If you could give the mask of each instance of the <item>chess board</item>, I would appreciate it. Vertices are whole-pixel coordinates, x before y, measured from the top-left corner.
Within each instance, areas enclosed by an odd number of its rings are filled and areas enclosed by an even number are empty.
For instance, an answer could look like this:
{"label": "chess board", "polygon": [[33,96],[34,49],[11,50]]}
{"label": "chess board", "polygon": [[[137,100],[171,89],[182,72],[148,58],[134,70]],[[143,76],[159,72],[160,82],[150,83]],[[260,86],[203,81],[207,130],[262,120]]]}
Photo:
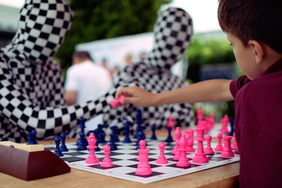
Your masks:
{"label": "chess board", "polygon": [[[162,142],[166,139],[157,138],[159,139],[155,141],[147,140],[147,146],[150,150],[149,155],[149,161],[153,174],[148,176],[139,176],[135,174],[136,168],[137,170],[138,160],[137,162],[138,153],[136,149],[136,141],[132,140],[133,142],[129,144],[128,143],[116,142],[118,149],[110,152],[110,157],[115,167],[108,168],[104,168],[100,167],[100,163],[103,161],[104,155],[102,147],[106,144],[100,144],[101,151],[96,151],[95,153],[100,162],[99,164],[86,164],[85,161],[89,154],[88,150],[78,151],[76,143],[70,143],[66,144],[69,150],[68,152],[63,152],[64,156],[60,157],[72,168],[73,168],[89,172],[108,176],[122,179],[146,184],[174,177],[192,173],[199,171],[224,165],[236,162],[240,160],[239,154],[235,154],[235,157],[229,158],[221,157],[219,153],[209,156],[208,154],[209,162],[205,164],[197,164],[192,162],[192,158],[194,157],[195,153],[187,153],[187,156],[192,165],[189,167],[177,167],[176,165],[177,161],[174,161],[172,151],[174,147],[174,142],[170,143],[166,143],[165,154],[166,158],[168,159],[169,163],[164,165],[156,164],[156,161],[159,155],[158,143]],[[45,146],[45,149],[53,151],[55,150],[55,145]],[[215,149],[216,143],[212,143],[211,147]],[[195,143],[193,148],[197,149],[197,143]]]}

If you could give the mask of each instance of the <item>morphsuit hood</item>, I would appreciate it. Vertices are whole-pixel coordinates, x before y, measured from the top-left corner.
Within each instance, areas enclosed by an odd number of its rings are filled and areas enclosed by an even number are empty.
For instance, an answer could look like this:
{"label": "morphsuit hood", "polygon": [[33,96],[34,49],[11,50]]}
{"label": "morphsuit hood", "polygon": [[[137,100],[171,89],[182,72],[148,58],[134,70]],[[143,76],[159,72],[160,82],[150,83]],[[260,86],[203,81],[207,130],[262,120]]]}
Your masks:
{"label": "morphsuit hood", "polygon": [[32,63],[41,64],[47,61],[51,57],[55,54],[58,49],[63,42],[65,36],[70,27],[71,23],[71,9],[64,0],[50,0],[46,2],[39,0],[27,0],[24,6],[21,10],[21,14],[18,26],[19,27],[15,36],[11,44],[6,47],[5,51],[11,56],[18,56],[15,58],[27,61]]}
{"label": "morphsuit hood", "polygon": [[153,66],[160,68],[165,68],[169,69],[178,61],[184,56],[185,51],[188,47],[190,43],[193,32],[192,24],[192,20],[187,12],[179,8],[169,8],[160,15],[157,20],[154,26],[154,44],[153,48],[148,57],[144,59],[144,62]]}

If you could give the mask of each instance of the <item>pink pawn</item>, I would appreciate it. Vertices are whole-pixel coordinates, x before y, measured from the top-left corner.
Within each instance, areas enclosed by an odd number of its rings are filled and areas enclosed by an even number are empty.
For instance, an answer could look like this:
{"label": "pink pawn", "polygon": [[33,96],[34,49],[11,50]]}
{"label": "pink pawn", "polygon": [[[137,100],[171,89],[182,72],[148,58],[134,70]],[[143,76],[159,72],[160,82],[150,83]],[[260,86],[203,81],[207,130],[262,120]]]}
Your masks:
{"label": "pink pawn", "polygon": [[209,161],[204,152],[203,144],[204,138],[204,129],[205,131],[204,127],[197,127],[196,130],[197,136],[198,146],[197,153],[196,151],[194,158],[193,156],[192,162],[197,163],[208,163]]}
{"label": "pink pawn", "polygon": [[159,146],[160,154],[157,160],[156,161],[157,164],[167,164],[168,162],[167,158],[165,157],[164,152],[166,145],[164,142],[160,142],[158,146]]}
{"label": "pink pawn", "polygon": [[180,149],[179,151],[180,143],[180,139],[176,141],[176,143],[177,151],[176,151],[174,156],[173,159],[174,160],[179,160],[180,158]]}
{"label": "pink pawn", "polygon": [[138,149],[139,157],[138,156],[139,162],[137,168],[135,172],[136,175],[147,176],[152,174],[153,173],[150,167],[148,156],[150,149],[146,148],[146,141],[144,140],[139,141],[140,149]]}
{"label": "pink pawn", "polygon": [[214,121],[215,117],[214,119],[214,114],[212,113],[208,116],[210,117],[211,129],[213,129],[215,124],[215,119]]}
{"label": "pink pawn", "polygon": [[121,95],[118,99],[110,101],[110,103],[115,109],[119,103],[120,105],[121,100],[126,97],[123,95]]}
{"label": "pink pawn", "polygon": [[197,111],[197,126],[199,126],[201,122],[202,121],[204,116],[203,113],[203,112],[201,105]]}
{"label": "pink pawn", "polygon": [[174,133],[174,137],[175,145],[174,149],[172,150],[172,154],[176,154],[178,150],[179,146],[177,145],[177,141],[180,140],[182,134],[180,128],[181,127],[176,127],[176,129]]}
{"label": "pink pawn", "polygon": [[167,127],[172,127],[172,130],[174,130],[173,116],[169,116],[168,118]]}
{"label": "pink pawn", "polygon": [[184,133],[188,135],[187,139],[187,143],[188,142],[186,151],[189,152],[195,152],[195,149],[193,148],[194,142],[194,130],[192,129],[188,129],[190,130],[184,130]]}
{"label": "pink pawn", "polygon": [[94,133],[90,133],[90,135],[88,139],[88,144],[87,148],[90,150],[89,155],[85,161],[85,163],[89,164],[98,163],[99,163],[99,159],[96,157],[95,152],[95,148],[98,147],[94,144],[96,144],[96,139],[94,135]]}
{"label": "pink pawn", "polygon": [[209,155],[213,155],[214,153],[213,148],[212,150],[211,143],[212,137],[209,135],[206,136],[207,146],[205,150],[205,154]]}
{"label": "pink pawn", "polygon": [[191,164],[188,159],[186,155],[187,139],[186,140],[185,135],[182,135],[180,141],[179,140],[180,144],[179,150],[180,152],[180,156],[179,160],[176,164],[176,166],[181,167],[187,167],[191,166]]}
{"label": "pink pawn", "polygon": [[114,165],[111,160],[110,157],[110,149],[111,149],[109,145],[104,145],[103,149],[104,151],[105,156],[102,163],[101,162],[100,166],[106,168],[113,167]]}
{"label": "pink pawn", "polygon": [[217,136],[218,143],[215,149],[214,150],[218,152],[221,152],[223,148],[222,143],[222,134],[220,133],[218,133]]}
{"label": "pink pawn", "polygon": [[221,120],[221,132],[224,134],[228,134],[229,132],[227,126],[228,126],[229,120],[228,115],[224,115],[224,116]]}
{"label": "pink pawn", "polygon": [[238,147],[235,135],[235,132],[233,135],[234,141],[232,145],[232,149],[234,150],[238,150]]}
{"label": "pink pawn", "polygon": [[224,146],[223,150],[221,154],[221,157],[234,157],[234,154],[231,147],[231,142],[232,136],[225,136],[223,137],[224,141]]}

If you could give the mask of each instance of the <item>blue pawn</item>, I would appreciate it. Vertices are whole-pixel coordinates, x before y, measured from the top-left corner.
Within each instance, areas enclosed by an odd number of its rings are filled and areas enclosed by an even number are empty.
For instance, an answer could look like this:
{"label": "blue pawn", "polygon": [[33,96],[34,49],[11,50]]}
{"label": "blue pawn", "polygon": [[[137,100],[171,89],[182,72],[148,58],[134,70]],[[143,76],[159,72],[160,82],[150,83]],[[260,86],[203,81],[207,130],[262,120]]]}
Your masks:
{"label": "blue pawn", "polygon": [[60,149],[60,145],[61,139],[60,137],[56,137],[54,140],[55,142],[56,148],[54,152],[57,156],[61,157],[64,156]]}
{"label": "blue pawn", "polygon": [[36,130],[32,130],[32,131],[28,133],[28,145],[34,145],[38,144],[36,140],[36,134],[37,134]]}
{"label": "blue pawn", "polygon": [[138,133],[142,128],[142,112],[140,108],[138,110],[137,108],[136,120],[135,121],[137,125],[136,132],[134,135],[134,138],[138,138]]}
{"label": "blue pawn", "polygon": [[102,149],[99,148],[100,138],[99,140],[100,136],[100,133],[98,129],[95,129],[94,131],[94,135],[96,139],[96,145],[95,143],[96,146],[95,151],[99,151]]}
{"label": "blue pawn", "polygon": [[80,139],[78,140],[77,145],[82,144],[78,142],[82,142],[86,147],[88,144],[88,142],[86,138],[85,137],[85,123],[87,119],[85,118],[79,118],[80,128]]}
{"label": "blue pawn", "polygon": [[168,142],[169,143],[174,141],[171,135],[172,127],[168,126],[170,127],[167,127],[168,132],[168,136],[165,141],[166,142]]}
{"label": "blue pawn", "polygon": [[82,137],[86,135],[85,134],[81,132],[80,133],[80,137],[77,143],[77,146],[78,144],[77,150],[87,150],[87,146],[86,148],[87,144],[86,145],[84,141],[85,137]]}
{"label": "blue pawn", "polygon": [[104,130],[103,131],[104,125],[100,124],[98,124],[98,128],[99,136],[98,141],[99,139],[99,143],[107,143],[106,139],[105,141],[106,134]]}
{"label": "blue pawn", "polygon": [[125,122],[124,131],[125,137],[123,141],[123,143],[131,143],[132,142],[129,135],[130,135],[130,126],[128,121]]}
{"label": "blue pawn", "polygon": [[152,133],[152,137],[151,135],[150,140],[157,140],[156,133],[155,135],[156,129],[156,125],[155,124],[151,127]]}
{"label": "blue pawn", "polygon": [[118,149],[115,142],[115,137],[114,133],[111,133],[110,136],[110,146],[111,150],[117,150]]}
{"label": "blue pawn", "polygon": [[36,139],[37,132],[34,128],[34,130],[32,130],[32,132],[34,136],[33,135],[34,141],[33,139],[34,144],[38,144],[37,140]]}
{"label": "blue pawn", "polygon": [[118,127],[116,126],[112,126],[111,128],[113,136],[114,143],[115,142],[120,142],[117,131],[118,129]]}
{"label": "blue pawn", "polygon": [[62,152],[66,152],[69,151],[65,144],[66,136],[63,132],[60,136],[62,143],[60,148]]}
{"label": "blue pawn", "polygon": [[136,144],[136,150],[139,149],[140,149],[140,144],[139,144],[141,140],[144,140],[144,134],[141,130],[139,133],[138,131],[138,140]]}

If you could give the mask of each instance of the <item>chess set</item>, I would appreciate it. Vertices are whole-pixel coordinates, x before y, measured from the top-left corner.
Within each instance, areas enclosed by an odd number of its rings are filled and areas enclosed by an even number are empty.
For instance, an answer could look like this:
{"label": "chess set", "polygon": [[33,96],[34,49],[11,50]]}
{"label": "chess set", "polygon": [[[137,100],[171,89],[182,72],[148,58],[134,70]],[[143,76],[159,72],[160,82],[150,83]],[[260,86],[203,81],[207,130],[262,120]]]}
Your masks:
{"label": "chess set", "polygon": [[[105,159],[105,150],[104,146],[109,146],[109,143],[100,144],[100,151],[95,151],[95,157],[97,158],[98,162],[92,164],[86,163],[86,160],[89,156],[89,150],[78,150],[78,146],[77,143],[69,143],[65,144],[68,149],[68,151],[62,153],[61,159],[63,159],[69,167],[89,172],[117,178],[146,184],[191,173],[236,162],[240,160],[240,155],[233,150],[232,151],[233,156],[230,157],[222,156],[220,151],[214,151],[214,154],[206,155],[207,161],[202,163],[196,162],[192,162],[198,152],[199,142],[195,142],[193,146],[195,148],[195,152],[187,152],[186,157],[190,164],[187,166],[177,166],[178,161],[174,159],[175,155],[173,152],[176,146],[176,142],[166,142],[166,138],[157,138],[157,140],[150,140],[150,138],[145,138],[146,142],[146,147],[150,150],[148,154],[148,163],[152,173],[149,175],[137,175],[136,173],[139,163],[138,158],[140,155],[137,149],[137,140],[133,138],[131,143],[116,142],[116,150],[111,150],[108,155],[112,163],[112,167],[102,167],[103,160]],[[159,164],[156,162],[160,155],[159,143],[165,143],[165,147],[163,153],[168,162],[167,164]],[[202,149],[206,150],[208,145],[213,151],[220,143],[211,143],[207,144],[207,141],[202,144]],[[56,151],[56,145],[45,146],[45,150]],[[229,140],[230,142],[231,136]]]}

